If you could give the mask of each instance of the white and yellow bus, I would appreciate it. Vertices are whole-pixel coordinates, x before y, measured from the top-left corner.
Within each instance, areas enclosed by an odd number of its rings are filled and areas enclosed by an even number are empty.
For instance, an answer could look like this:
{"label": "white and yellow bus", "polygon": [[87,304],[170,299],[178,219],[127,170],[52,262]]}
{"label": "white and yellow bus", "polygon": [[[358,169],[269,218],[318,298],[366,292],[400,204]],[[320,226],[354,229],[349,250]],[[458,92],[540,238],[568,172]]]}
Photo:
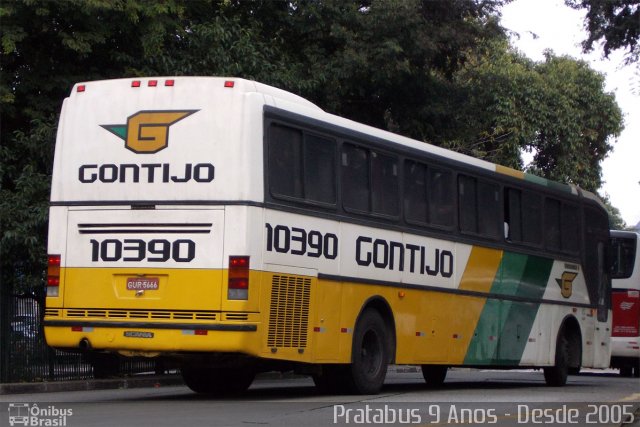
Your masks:
{"label": "white and yellow bus", "polygon": [[180,362],[185,383],[195,391],[221,393],[246,389],[257,372],[276,369],[310,373],[321,389],[371,394],[380,391],[389,363],[421,365],[427,384],[444,382],[448,367],[540,367],[549,385],[564,385],[568,373],[583,367],[608,367],[610,355],[610,284],[608,260],[609,234],[606,210],[596,196],[572,186],[562,185],[328,114],[305,99],[275,88],[242,79],[179,77],[127,79],[78,83],[64,103],[57,136],[51,198],[45,332],[48,343],[55,348],[83,351],[89,355],[112,354],[168,358]]}

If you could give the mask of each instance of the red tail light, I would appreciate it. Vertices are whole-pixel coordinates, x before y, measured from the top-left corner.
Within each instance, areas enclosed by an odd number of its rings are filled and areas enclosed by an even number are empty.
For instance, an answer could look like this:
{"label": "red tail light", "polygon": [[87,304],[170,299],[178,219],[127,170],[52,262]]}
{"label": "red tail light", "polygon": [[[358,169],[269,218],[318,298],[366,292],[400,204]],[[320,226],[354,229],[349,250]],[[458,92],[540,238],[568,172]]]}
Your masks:
{"label": "red tail light", "polygon": [[249,256],[230,256],[229,259],[228,282],[228,299],[233,300],[244,300],[248,299],[249,279],[249,272],[250,260]]}
{"label": "red tail light", "polygon": [[47,278],[47,297],[58,297],[59,295],[60,274],[61,256],[59,255],[48,255]]}

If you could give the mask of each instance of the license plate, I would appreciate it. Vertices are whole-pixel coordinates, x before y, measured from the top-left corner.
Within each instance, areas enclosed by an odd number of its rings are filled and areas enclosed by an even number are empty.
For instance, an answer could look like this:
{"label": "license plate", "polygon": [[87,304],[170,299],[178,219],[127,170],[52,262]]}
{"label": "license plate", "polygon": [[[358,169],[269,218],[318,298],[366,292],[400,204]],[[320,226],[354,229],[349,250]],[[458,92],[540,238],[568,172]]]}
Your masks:
{"label": "license plate", "polygon": [[133,278],[127,278],[126,289],[135,291],[142,290],[159,290],[159,277],[135,277]]}
{"label": "license plate", "polygon": [[132,331],[125,331],[124,333],[124,337],[137,338],[152,338],[154,337],[154,333],[152,332]]}

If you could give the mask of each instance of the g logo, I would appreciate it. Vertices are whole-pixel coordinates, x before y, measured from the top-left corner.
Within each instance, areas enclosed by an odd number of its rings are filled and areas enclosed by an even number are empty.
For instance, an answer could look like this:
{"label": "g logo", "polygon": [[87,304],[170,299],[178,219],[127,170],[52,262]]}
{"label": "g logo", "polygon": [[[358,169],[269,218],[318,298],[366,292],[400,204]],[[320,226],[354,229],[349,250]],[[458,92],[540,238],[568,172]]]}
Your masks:
{"label": "g logo", "polygon": [[556,280],[561,289],[561,295],[565,298],[570,298],[572,294],[572,288],[574,279],[579,275],[573,272],[568,272],[566,271],[562,273],[561,278]]}
{"label": "g logo", "polygon": [[175,111],[140,111],[128,117],[126,125],[99,125],[125,141],[125,147],[135,153],[142,154],[151,154],[160,151],[168,146],[169,127],[179,121],[200,110],[179,110]]}

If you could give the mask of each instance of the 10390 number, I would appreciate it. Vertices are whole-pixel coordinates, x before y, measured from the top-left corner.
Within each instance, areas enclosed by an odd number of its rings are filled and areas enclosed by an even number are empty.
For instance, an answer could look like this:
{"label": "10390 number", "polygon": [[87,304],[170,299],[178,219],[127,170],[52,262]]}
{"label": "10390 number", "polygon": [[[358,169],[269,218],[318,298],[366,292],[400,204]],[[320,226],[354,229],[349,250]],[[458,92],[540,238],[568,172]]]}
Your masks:
{"label": "10390 number", "polygon": [[171,242],[164,239],[154,239],[147,242],[140,239],[107,239],[100,241],[91,238],[91,257],[93,262],[101,261],[108,262],[115,262],[119,261],[132,262],[146,261],[153,262],[166,262],[171,259],[176,262],[185,263],[191,262],[195,257],[195,242],[188,239],[181,239]]}
{"label": "10390 number", "polygon": [[338,237],[332,233],[324,233],[314,230],[308,231],[304,229],[296,227],[290,227],[283,225],[273,226],[266,222],[266,234],[267,251],[274,251],[280,253],[287,253],[315,258],[323,257],[331,260],[336,259],[338,255]]}

